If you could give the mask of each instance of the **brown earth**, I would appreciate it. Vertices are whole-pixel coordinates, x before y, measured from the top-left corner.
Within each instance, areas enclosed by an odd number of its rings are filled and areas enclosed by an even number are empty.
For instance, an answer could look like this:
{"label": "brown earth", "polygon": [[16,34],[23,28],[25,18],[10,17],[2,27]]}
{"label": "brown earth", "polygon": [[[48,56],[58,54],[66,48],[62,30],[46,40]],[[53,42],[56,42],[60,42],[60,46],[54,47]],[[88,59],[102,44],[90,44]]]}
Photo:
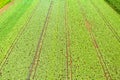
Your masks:
{"label": "brown earth", "polygon": [[1,14],[7,10],[14,4],[14,0],[10,2],[0,9],[0,14]]}

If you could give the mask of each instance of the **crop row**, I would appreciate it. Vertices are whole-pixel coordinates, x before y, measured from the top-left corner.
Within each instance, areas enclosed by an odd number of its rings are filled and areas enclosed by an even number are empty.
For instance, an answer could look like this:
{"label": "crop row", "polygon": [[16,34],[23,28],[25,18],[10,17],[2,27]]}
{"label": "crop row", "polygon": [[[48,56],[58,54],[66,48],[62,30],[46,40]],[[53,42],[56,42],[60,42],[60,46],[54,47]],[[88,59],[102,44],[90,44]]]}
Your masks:
{"label": "crop row", "polygon": [[[1,79],[16,79],[20,78],[18,79],[23,79],[27,78],[27,76],[29,69],[29,65],[31,64],[32,60],[33,57],[35,52],[34,52],[36,48],[35,46],[37,45],[39,34],[41,32],[41,28],[43,27],[40,27],[44,24],[41,22],[44,22],[44,18],[47,10],[47,8],[46,8],[48,5],[45,6],[44,4],[40,4],[40,3],[36,6],[39,8],[35,8],[37,9],[32,12],[34,12],[33,15],[29,21],[29,23],[24,27],[27,27],[24,32],[23,32],[19,38],[19,39],[16,43],[16,44],[13,49],[12,48],[11,54],[7,60],[1,71],[2,74]],[[43,3],[45,2],[43,1],[42,1]],[[44,10],[44,11],[41,10],[45,9]],[[16,76],[13,76],[14,75]]]}

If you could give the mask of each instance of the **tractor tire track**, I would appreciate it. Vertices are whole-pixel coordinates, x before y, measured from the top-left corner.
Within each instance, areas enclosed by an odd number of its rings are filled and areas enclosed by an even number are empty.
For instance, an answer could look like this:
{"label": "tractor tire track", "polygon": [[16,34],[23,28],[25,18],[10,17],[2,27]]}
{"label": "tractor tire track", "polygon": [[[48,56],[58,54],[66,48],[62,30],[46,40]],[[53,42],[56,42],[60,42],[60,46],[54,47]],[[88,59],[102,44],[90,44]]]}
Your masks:
{"label": "tractor tire track", "polygon": [[[51,1],[48,11],[45,21],[43,26],[42,31],[40,34],[39,40],[38,43],[34,57],[32,62],[30,66],[29,72],[26,80],[30,80],[31,78],[34,79],[35,77],[36,72],[38,65],[38,61],[39,63],[40,56],[42,49],[42,47],[44,39],[46,32],[49,21],[50,16],[52,9],[53,5],[53,1]],[[33,75],[32,76],[32,74],[33,74]]]}
{"label": "tractor tire track", "polygon": [[27,26],[29,23],[34,14],[34,12],[37,10],[38,4],[33,10],[31,13],[31,14],[27,21],[20,30],[18,34],[9,48],[5,56],[0,64],[0,72],[7,61],[9,57],[10,56],[13,49],[20,38],[20,37],[23,33],[27,27]]}
{"label": "tractor tire track", "polygon": [[87,30],[88,30],[90,36],[94,47],[96,51],[97,55],[98,58],[104,73],[104,75],[106,79],[107,80],[112,80],[112,78],[110,74],[107,66],[104,60],[101,50],[100,51],[99,46],[95,37],[94,32],[93,34],[91,27],[92,27],[92,23],[91,25],[87,18],[86,14],[83,7],[82,6],[79,0],[78,1],[78,3],[80,7],[80,10],[83,12],[81,12],[85,21],[85,25]]}
{"label": "tractor tire track", "polygon": [[[72,57],[70,53],[70,31],[68,25],[68,17],[67,16],[68,12],[67,8],[68,4],[67,5],[67,0],[65,2],[65,26],[66,40],[66,71],[67,69],[66,74],[66,80],[68,80],[69,78],[69,65],[70,65],[70,80],[72,80]],[[70,58],[70,64],[69,62],[69,56]]]}
{"label": "tractor tire track", "polygon": [[70,80],[73,80],[72,75],[73,74],[72,71],[72,56],[70,54]]}
{"label": "tractor tire track", "polygon": [[104,15],[100,10],[92,1],[93,0],[90,0],[91,3],[99,15],[104,21],[106,25],[110,30],[113,34],[119,43],[120,43],[120,37],[111,24],[109,20],[108,21]]}

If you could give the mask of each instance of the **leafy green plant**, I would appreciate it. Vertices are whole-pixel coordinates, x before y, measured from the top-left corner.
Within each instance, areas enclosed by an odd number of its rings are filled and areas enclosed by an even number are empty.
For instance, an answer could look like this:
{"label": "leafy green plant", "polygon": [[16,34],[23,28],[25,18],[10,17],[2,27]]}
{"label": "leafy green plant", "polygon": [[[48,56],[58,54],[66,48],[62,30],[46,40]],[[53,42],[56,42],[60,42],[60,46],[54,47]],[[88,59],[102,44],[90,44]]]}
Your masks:
{"label": "leafy green plant", "polygon": [[8,3],[12,1],[10,0],[0,0],[0,8],[1,8]]}
{"label": "leafy green plant", "polygon": [[109,3],[110,6],[114,9],[120,14],[120,0],[104,0],[108,3]]}

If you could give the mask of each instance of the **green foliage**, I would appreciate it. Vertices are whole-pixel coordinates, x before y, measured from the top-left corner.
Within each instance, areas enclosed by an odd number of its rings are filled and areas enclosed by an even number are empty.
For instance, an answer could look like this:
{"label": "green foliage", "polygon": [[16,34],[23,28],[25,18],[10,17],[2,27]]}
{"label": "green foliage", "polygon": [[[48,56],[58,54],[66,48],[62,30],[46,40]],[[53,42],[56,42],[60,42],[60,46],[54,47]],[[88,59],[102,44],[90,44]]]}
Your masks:
{"label": "green foliage", "polygon": [[[115,32],[120,36],[120,18],[118,14],[108,6],[104,0],[21,0],[14,0],[14,4],[2,14],[0,14],[0,80],[33,80],[33,76],[35,80],[67,80],[65,79],[72,80],[105,80],[106,75],[109,80],[109,73],[113,80],[120,80],[120,70],[119,66],[120,58],[120,48],[119,50],[120,45],[117,40]],[[53,1],[52,5],[50,7],[51,1]]]}
{"label": "green foliage", "polygon": [[110,4],[110,6],[114,9],[120,14],[120,0],[105,0],[106,2]]}
{"label": "green foliage", "polygon": [[10,0],[0,0],[0,8],[1,8],[8,3],[12,1]]}

